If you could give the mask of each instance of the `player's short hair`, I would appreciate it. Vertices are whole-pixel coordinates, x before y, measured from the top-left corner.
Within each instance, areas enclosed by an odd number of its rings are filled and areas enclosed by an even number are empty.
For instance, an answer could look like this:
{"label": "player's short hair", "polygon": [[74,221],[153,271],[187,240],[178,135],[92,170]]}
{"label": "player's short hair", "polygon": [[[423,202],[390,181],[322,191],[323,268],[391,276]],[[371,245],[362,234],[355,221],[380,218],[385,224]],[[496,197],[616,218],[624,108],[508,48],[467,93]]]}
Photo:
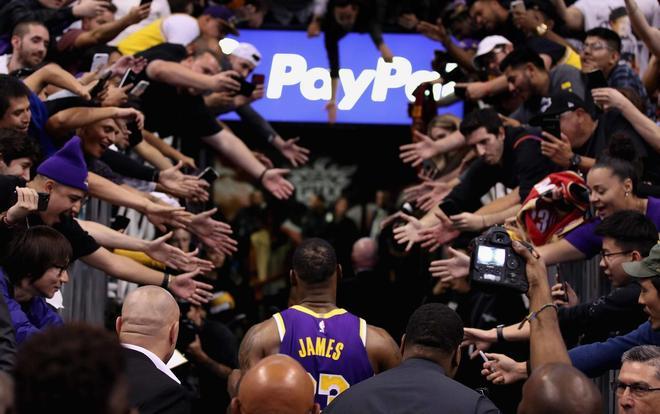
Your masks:
{"label": "player's short hair", "polygon": [[486,108],[482,109],[476,109],[466,115],[460,125],[460,131],[466,138],[475,131],[482,127],[484,127],[488,133],[497,135],[500,129],[503,125],[502,121],[497,112],[497,111],[492,108]]}
{"label": "player's short hair", "polygon": [[597,37],[603,40],[607,43],[608,48],[612,50],[620,53],[622,44],[620,36],[612,30],[606,28],[600,27],[596,27],[586,32],[586,37]]}
{"label": "player's short hair", "polygon": [[501,72],[504,73],[508,67],[516,69],[529,63],[531,64],[541,71],[546,71],[544,62],[537,52],[526,46],[525,46],[514,49],[501,63],[500,68]]}
{"label": "player's short hair", "polygon": [[9,108],[10,104],[10,99],[20,98],[23,97],[28,98],[30,94],[30,90],[25,85],[22,81],[12,76],[4,74],[0,74],[0,118],[4,117],[6,112]]}
{"label": "player's short hair", "polygon": [[595,227],[595,234],[599,236],[612,238],[620,247],[626,250],[634,250],[639,252],[641,256],[645,257],[649,255],[650,251],[658,242],[658,233],[655,224],[645,215],[635,211],[625,210],[614,213],[606,218]]}
{"label": "player's short hair", "polygon": [[0,129],[0,152],[2,160],[8,165],[13,161],[20,158],[29,158],[35,165],[40,157],[39,149],[36,143],[28,136],[20,132],[9,129]]}
{"label": "player's short hair", "polygon": [[337,266],[337,257],[334,248],[325,240],[318,238],[311,238],[303,241],[294,252],[293,257],[293,269],[299,278],[305,282],[311,284],[320,283],[326,281],[336,272]]}
{"label": "player's short hair", "polygon": [[36,21],[22,21],[15,26],[12,31],[12,36],[16,36],[21,38],[28,34],[31,26],[43,26],[47,31],[47,27],[42,22]]}
{"label": "player's short hair", "polygon": [[622,363],[629,362],[637,362],[652,366],[655,370],[655,375],[657,379],[660,379],[660,347],[653,345],[641,345],[630,349],[624,353],[621,359]]}
{"label": "player's short hair", "polygon": [[463,338],[464,332],[463,323],[459,316],[446,305],[438,303],[429,303],[421,306],[413,313],[409,320],[406,328],[404,345],[407,347],[412,346],[420,346],[426,348],[431,348],[446,354],[450,354],[458,348]]}

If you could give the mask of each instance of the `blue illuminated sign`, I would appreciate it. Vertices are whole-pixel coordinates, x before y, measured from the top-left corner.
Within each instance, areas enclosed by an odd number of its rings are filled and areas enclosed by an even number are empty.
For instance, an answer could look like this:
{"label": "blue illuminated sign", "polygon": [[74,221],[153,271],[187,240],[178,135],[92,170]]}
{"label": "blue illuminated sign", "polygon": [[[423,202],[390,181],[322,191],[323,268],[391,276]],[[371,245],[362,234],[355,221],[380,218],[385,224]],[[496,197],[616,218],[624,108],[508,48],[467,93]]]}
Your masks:
{"label": "blue illuminated sign", "polygon": [[[407,113],[407,104],[412,98],[412,91],[422,82],[435,79],[439,76],[430,69],[434,49],[442,49],[442,45],[417,34],[384,34],[384,39],[395,55],[393,63],[384,62],[367,34],[350,34],[340,41],[340,84],[337,100],[338,106],[337,123],[370,124],[410,124],[411,120]],[[251,43],[257,47],[263,58],[255,73],[266,74],[266,97],[253,103],[253,107],[269,121],[294,122],[327,122],[327,113],[324,108],[330,97],[330,80],[327,57],[322,37],[309,39],[304,31],[242,30],[238,41]],[[449,113],[462,117],[464,105],[460,102],[445,108],[440,108],[439,113]],[[220,117],[224,120],[238,120],[238,116],[233,112]]]}

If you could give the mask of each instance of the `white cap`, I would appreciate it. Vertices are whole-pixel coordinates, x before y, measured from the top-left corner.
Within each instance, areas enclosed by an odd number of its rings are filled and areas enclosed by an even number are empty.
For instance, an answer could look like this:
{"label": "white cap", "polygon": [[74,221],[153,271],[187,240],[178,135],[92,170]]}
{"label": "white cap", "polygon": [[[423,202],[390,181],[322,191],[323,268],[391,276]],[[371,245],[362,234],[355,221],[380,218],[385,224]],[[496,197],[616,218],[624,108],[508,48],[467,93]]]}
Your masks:
{"label": "white cap", "polygon": [[261,56],[260,52],[256,48],[256,47],[249,43],[242,42],[238,44],[235,49],[231,53],[231,55],[244,59],[252,63],[255,67],[258,66],[261,60]]}
{"label": "white cap", "polygon": [[484,38],[479,42],[476,54],[473,58],[473,65],[477,68],[481,67],[478,62],[479,58],[493,51],[496,46],[503,45],[513,45],[507,38],[499,35],[492,35]]}

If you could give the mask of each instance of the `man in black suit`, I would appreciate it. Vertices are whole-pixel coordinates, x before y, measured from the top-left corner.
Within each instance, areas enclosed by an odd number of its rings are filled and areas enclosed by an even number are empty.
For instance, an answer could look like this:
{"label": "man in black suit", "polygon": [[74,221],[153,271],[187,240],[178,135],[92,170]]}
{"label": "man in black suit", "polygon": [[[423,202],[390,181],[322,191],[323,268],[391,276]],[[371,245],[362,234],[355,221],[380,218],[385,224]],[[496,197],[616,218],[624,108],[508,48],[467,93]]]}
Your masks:
{"label": "man in black suit", "polygon": [[169,292],[157,286],[143,286],[128,294],[124,302],[121,316],[116,319],[116,330],[125,353],[129,391],[129,400],[132,406],[138,409],[141,414],[161,413],[174,414],[186,414],[190,412],[190,402],[186,391],[175,376],[166,365],[173,354],[177,340],[179,327],[179,308],[175,300]]}
{"label": "man in black suit", "polygon": [[463,414],[499,413],[498,409],[484,396],[451,379],[458,367],[460,360],[459,346],[463,337],[463,324],[458,315],[444,304],[430,303],[419,307],[410,318],[401,347],[403,358],[402,364],[353,386],[342,393],[324,410],[324,414],[379,413],[395,414],[400,413],[436,414],[440,413]]}

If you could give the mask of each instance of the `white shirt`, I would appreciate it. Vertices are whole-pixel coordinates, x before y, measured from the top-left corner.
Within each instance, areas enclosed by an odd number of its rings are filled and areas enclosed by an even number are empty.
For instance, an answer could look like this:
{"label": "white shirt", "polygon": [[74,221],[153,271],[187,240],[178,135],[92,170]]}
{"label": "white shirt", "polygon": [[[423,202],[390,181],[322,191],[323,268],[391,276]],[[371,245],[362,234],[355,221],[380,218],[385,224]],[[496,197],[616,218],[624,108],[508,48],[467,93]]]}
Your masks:
{"label": "white shirt", "polygon": [[11,54],[0,55],[0,74],[7,74],[9,73],[8,69],[8,65],[10,61],[11,57]]}
{"label": "white shirt", "polygon": [[121,345],[125,348],[133,350],[141,353],[148,357],[156,367],[159,370],[165,374],[177,383],[181,384],[180,380],[176,377],[163,361],[150,351],[144,348],[135,345],[122,343]]}
{"label": "white shirt", "polygon": [[[130,26],[123,30],[117,37],[108,43],[111,46],[115,46],[122,40],[129,35],[145,27],[158,19],[166,17],[171,14],[169,4],[167,0],[153,0],[150,7],[150,12],[147,18],[136,24]],[[117,11],[115,14],[115,19],[118,20],[128,14],[131,8],[139,6],[141,0],[113,0],[113,4],[117,7]]]}
{"label": "white shirt", "polygon": [[[624,0],[579,0],[572,5],[581,11],[584,18],[584,32],[596,27],[609,27],[609,17],[612,10],[622,7],[625,8]],[[636,0],[639,7],[650,24],[652,23],[658,5],[657,0]]]}

